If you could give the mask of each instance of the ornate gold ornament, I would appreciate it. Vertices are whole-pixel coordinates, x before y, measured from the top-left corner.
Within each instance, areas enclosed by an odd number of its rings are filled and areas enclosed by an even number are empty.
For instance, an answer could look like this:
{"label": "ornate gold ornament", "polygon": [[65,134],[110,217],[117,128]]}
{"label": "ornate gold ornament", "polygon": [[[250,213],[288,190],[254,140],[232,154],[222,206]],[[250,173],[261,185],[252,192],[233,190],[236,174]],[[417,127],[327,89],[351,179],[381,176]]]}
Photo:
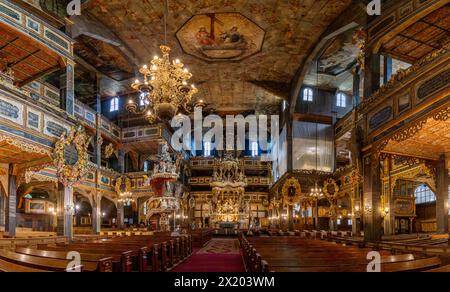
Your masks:
{"label": "ornate gold ornament", "polygon": [[111,158],[115,151],[114,145],[111,142],[110,144],[106,146],[105,151],[105,158]]}
{"label": "ornate gold ornament", "polygon": [[122,203],[126,205],[129,205],[135,201],[133,197],[133,195],[131,191],[131,180],[129,177],[125,176],[120,176],[122,177],[117,178],[115,185],[115,190],[119,197],[118,202],[118,203]]}
{"label": "ornate gold ornament", "polygon": [[97,139],[97,145],[101,146],[103,143],[104,142],[102,137],[100,136],[98,136]]}
{"label": "ornate gold ornament", "polygon": [[40,182],[51,182],[57,184],[58,182],[58,178],[56,178],[46,175],[40,174],[40,173],[28,170],[25,173],[25,183],[29,184],[33,179]]}
{"label": "ornate gold ornament", "polygon": [[88,154],[87,150],[90,139],[85,132],[84,127],[80,126],[76,128],[72,127],[67,137],[66,134],[62,134],[55,146],[53,157],[53,161],[57,171],[57,176],[63,185],[68,186],[80,181],[86,174],[88,167]]}
{"label": "ornate gold ornament", "polygon": [[118,195],[120,195],[120,193],[129,192],[131,191],[131,179],[125,176],[118,177],[115,183],[115,190]]}
{"label": "ornate gold ornament", "polygon": [[446,121],[450,119],[450,107],[448,107],[436,113],[433,117],[436,121]]}
{"label": "ornate gold ornament", "polygon": [[360,28],[362,29],[357,30],[353,36],[353,43],[356,44],[360,52],[359,53],[357,57],[357,61],[359,66],[360,66],[361,70],[365,70],[365,57],[366,51],[367,33],[364,29]]}
{"label": "ornate gold ornament", "polygon": [[301,202],[302,193],[301,192],[301,187],[297,179],[293,177],[289,178],[291,179],[286,180],[282,188],[282,196],[283,202],[285,205],[292,206]]}
{"label": "ornate gold ornament", "polygon": [[1,143],[5,143],[12,146],[17,148],[27,153],[37,154],[44,155],[51,157],[51,151],[42,147],[31,144],[15,138],[11,136],[3,135],[5,134],[0,134],[0,141]]}
{"label": "ornate gold ornament", "polygon": [[323,191],[326,197],[335,197],[337,196],[339,192],[339,188],[337,185],[335,180],[333,179],[329,179],[324,182],[324,186]]}

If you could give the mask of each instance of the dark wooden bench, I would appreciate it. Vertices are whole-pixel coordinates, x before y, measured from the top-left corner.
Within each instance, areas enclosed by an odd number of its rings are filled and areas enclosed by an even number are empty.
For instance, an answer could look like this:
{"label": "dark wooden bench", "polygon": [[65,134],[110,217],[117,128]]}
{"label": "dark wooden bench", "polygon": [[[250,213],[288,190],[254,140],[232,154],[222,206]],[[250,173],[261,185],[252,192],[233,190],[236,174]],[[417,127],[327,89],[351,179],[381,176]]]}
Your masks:
{"label": "dark wooden bench", "polygon": [[[121,263],[122,258],[120,257],[102,254],[86,254],[80,253],[80,258],[82,263],[94,263],[98,265],[98,270],[103,272],[108,271],[112,271],[114,270],[120,272],[131,272],[131,270],[124,269],[123,271]],[[63,260],[67,260],[67,255],[69,251],[51,251],[34,249],[18,247],[15,250],[16,253],[21,254],[37,257],[44,258],[58,259]],[[109,265],[113,265],[116,264],[116,269]]]}
{"label": "dark wooden bench", "polygon": [[[49,271],[60,272],[66,272],[68,268],[69,260],[45,258],[38,257],[26,255],[4,250],[0,250],[0,259],[8,262],[36,269],[40,269]],[[112,272],[111,268],[112,264],[108,258],[109,264],[101,265],[100,266],[96,263],[84,262],[76,268],[84,272]],[[109,265],[109,269],[105,270],[101,270],[102,267],[108,267]]]}
{"label": "dark wooden bench", "polygon": [[50,272],[45,270],[32,268],[25,266],[9,262],[4,260],[0,260],[0,272],[28,272],[26,273],[34,272]]}

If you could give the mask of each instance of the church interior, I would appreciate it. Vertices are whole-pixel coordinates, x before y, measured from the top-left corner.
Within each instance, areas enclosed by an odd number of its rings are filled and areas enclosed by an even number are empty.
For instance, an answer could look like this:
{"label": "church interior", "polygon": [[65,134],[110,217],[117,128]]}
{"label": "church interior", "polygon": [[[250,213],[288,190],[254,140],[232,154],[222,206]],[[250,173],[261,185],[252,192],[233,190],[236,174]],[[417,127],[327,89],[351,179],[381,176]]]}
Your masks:
{"label": "church interior", "polygon": [[251,272],[450,272],[450,183],[450,0],[203,0],[193,1],[171,0],[0,0],[0,272]]}

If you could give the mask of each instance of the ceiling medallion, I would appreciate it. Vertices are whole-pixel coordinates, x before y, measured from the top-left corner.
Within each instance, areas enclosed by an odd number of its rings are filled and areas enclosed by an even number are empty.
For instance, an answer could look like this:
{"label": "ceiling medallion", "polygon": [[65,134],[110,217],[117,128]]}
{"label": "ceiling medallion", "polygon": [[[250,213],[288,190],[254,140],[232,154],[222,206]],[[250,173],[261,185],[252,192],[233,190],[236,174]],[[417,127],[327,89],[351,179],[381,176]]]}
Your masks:
{"label": "ceiling medallion", "polygon": [[240,61],[256,54],[262,50],[265,36],[265,31],[255,23],[240,13],[229,12],[231,13],[215,13],[199,14],[194,16],[184,24],[176,34],[182,48],[185,53],[191,55],[208,62],[221,62]]}

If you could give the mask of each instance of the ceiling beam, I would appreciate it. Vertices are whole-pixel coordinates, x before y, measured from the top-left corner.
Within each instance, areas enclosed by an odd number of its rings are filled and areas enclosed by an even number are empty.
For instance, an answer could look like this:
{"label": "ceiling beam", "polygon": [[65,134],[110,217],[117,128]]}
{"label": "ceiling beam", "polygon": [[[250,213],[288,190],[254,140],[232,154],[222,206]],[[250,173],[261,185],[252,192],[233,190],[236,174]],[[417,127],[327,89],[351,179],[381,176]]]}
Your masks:
{"label": "ceiling beam", "polygon": [[22,87],[40,78],[57,71],[61,69],[60,68],[59,63],[58,65],[50,68],[44,71],[43,71],[36,75],[32,76],[29,78],[21,81],[16,84],[18,87]]}

